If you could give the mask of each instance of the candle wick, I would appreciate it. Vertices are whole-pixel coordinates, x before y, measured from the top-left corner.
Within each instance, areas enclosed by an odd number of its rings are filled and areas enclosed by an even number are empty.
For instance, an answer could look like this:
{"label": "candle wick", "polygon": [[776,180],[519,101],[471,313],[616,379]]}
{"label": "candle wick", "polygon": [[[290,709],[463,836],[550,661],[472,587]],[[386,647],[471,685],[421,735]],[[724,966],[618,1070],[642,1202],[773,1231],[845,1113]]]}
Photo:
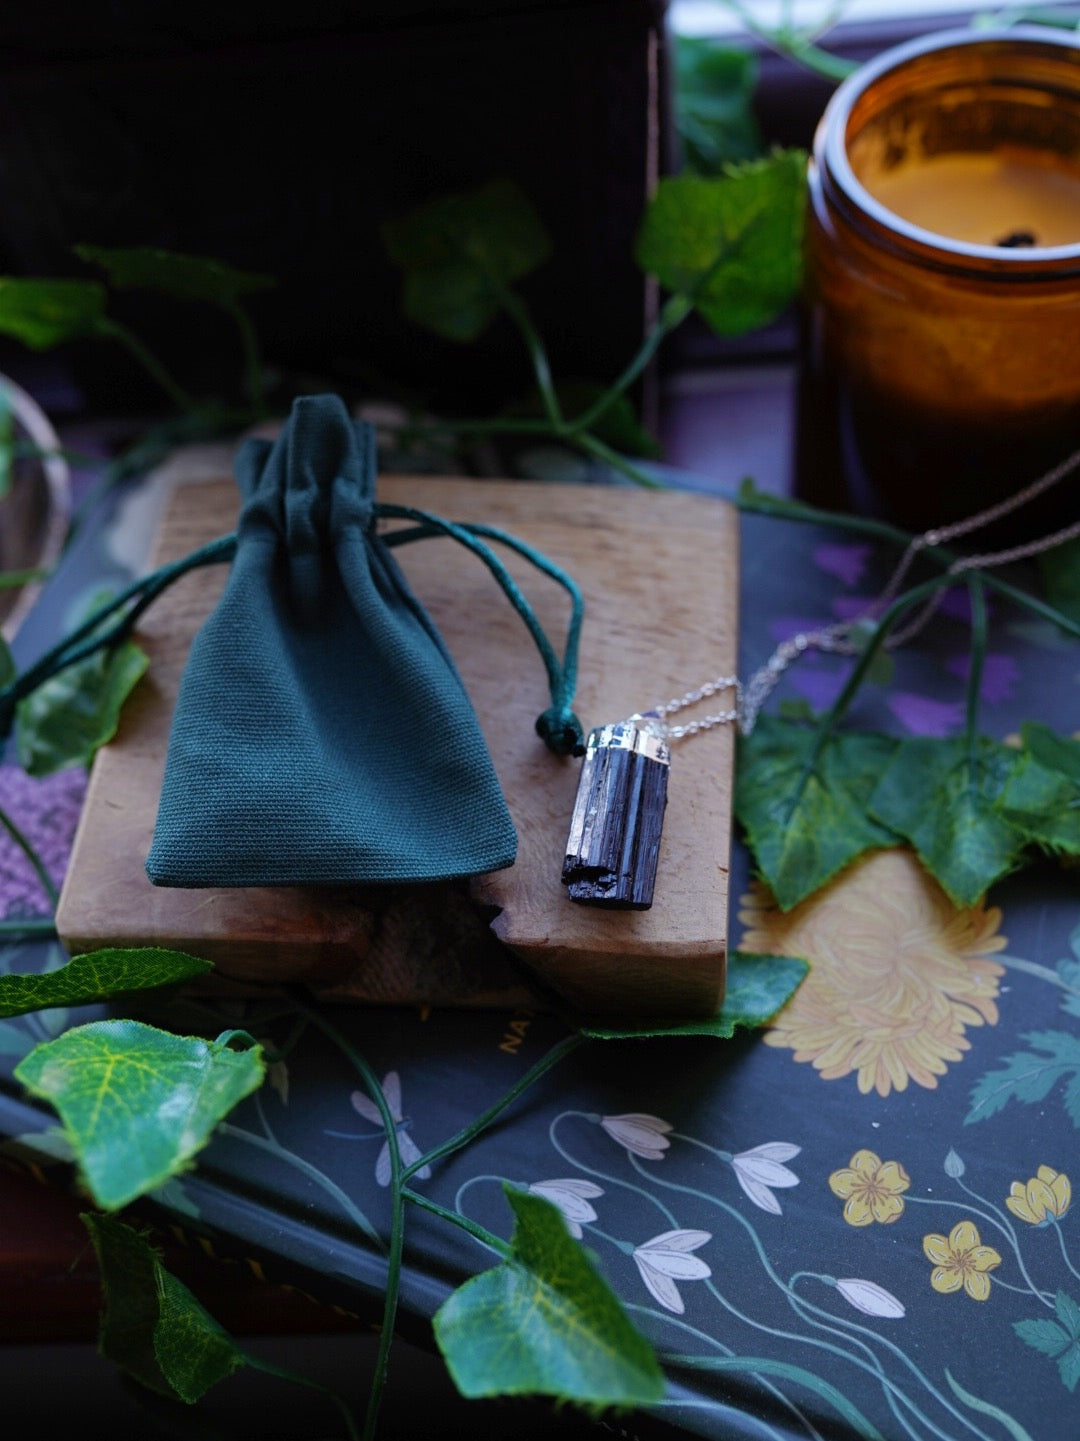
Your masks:
{"label": "candle wick", "polygon": [[1033,232],[1025,230],[1017,230],[1007,234],[995,243],[1000,248],[1019,248],[1034,247],[1037,243],[1037,238]]}

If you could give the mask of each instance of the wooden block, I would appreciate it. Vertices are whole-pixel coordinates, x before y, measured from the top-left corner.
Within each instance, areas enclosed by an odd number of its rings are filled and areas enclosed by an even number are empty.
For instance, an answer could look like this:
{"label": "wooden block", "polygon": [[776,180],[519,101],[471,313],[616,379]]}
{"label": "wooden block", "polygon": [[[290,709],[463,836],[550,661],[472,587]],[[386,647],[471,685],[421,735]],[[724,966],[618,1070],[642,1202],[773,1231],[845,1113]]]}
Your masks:
{"label": "wooden block", "polygon": [[[440,536],[400,547],[395,555],[447,642],[478,715],[520,839],[515,865],[456,885],[372,888],[180,890],[152,886],[145,875],[175,697],[191,638],[221,593],[225,567],[189,574],[164,593],[141,619],[137,637],[151,655],[150,671],[126,706],[120,734],[97,755],[58,911],[59,936],[72,953],[106,945],[165,944],[212,958],[221,974],[243,987],[301,979],[342,1000],[470,1006],[567,1004],[586,1012],[681,1017],[713,1015],[722,1001],[726,961],[734,732],[724,725],[674,746],[654,905],[648,911],[609,911],[570,902],[559,877],[581,761],[553,756],[534,733],[535,718],[549,703],[545,670],[526,628],[486,568],[460,544]],[[379,480],[379,499],[418,507],[448,519],[494,524],[540,550],[574,576],[586,597],[575,708],[586,727],[622,718],[736,668],[738,556],[737,512],[718,498],[676,491],[392,475]],[[159,530],[153,565],[175,559],[234,527],[238,502],[227,446],[208,464],[205,446],[168,462],[177,483]],[[570,610],[563,590],[508,550],[500,553],[560,651]]]}

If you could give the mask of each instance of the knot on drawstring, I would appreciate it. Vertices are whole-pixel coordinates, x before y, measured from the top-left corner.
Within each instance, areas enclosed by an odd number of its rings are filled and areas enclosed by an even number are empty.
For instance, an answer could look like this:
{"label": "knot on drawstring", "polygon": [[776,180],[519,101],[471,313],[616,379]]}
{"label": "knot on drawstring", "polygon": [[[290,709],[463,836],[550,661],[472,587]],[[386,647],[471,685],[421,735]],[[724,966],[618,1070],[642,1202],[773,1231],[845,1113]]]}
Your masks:
{"label": "knot on drawstring", "polygon": [[552,705],[537,718],[535,725],[536,732],[553,752],[559,755],[581,755],[584,751],[584,734],[581,722],[567,705]]}

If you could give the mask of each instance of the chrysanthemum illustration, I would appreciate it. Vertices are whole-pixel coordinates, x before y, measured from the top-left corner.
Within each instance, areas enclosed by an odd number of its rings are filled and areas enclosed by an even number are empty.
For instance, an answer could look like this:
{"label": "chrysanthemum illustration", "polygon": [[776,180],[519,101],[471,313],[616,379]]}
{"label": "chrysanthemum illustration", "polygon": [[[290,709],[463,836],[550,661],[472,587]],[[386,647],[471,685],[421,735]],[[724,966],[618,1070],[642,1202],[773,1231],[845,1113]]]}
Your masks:
{"label": "chrysanthemum illustration", "polygon": [[675,1281],[700,1280],[711,1276],[711,1269],[705,1262],[691,1253],[711,1240],[711,1233],[698,1230],[674,1229],[656,1236],[634,1249],[632,1254],[645,1285],[659,1304],[675,1314],[683,1314],[685,1306]]}
{"label": "chrysanthemum illustration", "polygon": [[964,1289],[973,1300],[985,1301],[990,1293],[989,1273],[1000,1265],[1002,1258],[996,1250],[981,1243],[978,1231],[972,1222],[965,1220],[954,1226],[947,1238],[939,1234],[930,1234],[924,1237],[923,1244],[924,1253],[935,1265],[930,1279],[932,1287],[941,1294],[948,1294]]}
{"label": "chrysanthemum illustration", "polygon": [[670,1145],[667,1135],[673,1128],[672,1124],[658,1117],[643,1113],[626,1113],[620,1115],[600,1117],[600,1124],[610,1137],[630,1152],[644,1159],[659,1160]]}
{"label": "chrysanthemum illustration", "polygon": [[1006,1200],[1007,1207],[1015,1216],[1031,1225],[1042,1225],[1051,1219],[1063,1217],[1071,1204],[1071,1184],[1067,1175],[1056,1171],[1043,1164],[1038,1170],[1037,1176],[1028,1180],[1026,1184],[1016,1180],[1011,1184],[1010,1193]]}
{"label": "chrysanthemum illustration", "polygon": [[836,1281],[836,1288],[851,1305],[866,1314],[873,1316],[892,1319],[902,1318],[906,1314],[904,1305],[898,1298],[876,1283],[860,1278],[843,1278]]}
{"label": "chrysanthemum illustration", "polygon": [[812,969],[763,1037],[768,1045],[793,1050],[795,1061],[812,1063],[825,1080],[856,1074],[859,1092],[885,1096],[905,1089],[910,1081],[929,1089],[970,1048],[966,1028],[997,1023],[996,995],[1003,968],[987,957],[1007,943],[998,933],[1000,909],[977,906],[957,910],[911,852],[901,848],[878,851],[861,858],[820,891],[784,914],[760,882],[743,899],[740,918],[746,928],[739,945],[747,951],[803,957]]}
{"label": "chrysanthemum illustration", "polygon": [[589,1202],[604,1194],[602,1188],[591,1182],[580,1178],[563,1178],[532,1183],[528,1187],[529,1191],[550,1201],[560,1210],[572,1235],[579,1239],[583,1236],[582,1225],[597,1219],[597,1213]]}
{"label": "chrysanthemum illustration", "polygon": [[861,1227],[872,1223],[889,1224],[896,1221],[904,1209],[902,1194],[910,1187],[910,1178],[902,1165],[894,1161],[883,1162],[872,1150],[861,1149],[852,1156],[848,1167],[836,1170],[829,1176],[829,1185],[833,1193],[844,1200],[843,1219],[852,1226]]}
{"label": "chrysanthemum illustration", "polygon": [[801,1147],[786,1142],[769,1142],[735,1155],[730,1160],[740,1185],[748,1197],[760,1208],[773,1214],[782,1214],[782,1207],[772,1191],[800,1184],[798,1176],[782,1163],[799,1154]]}

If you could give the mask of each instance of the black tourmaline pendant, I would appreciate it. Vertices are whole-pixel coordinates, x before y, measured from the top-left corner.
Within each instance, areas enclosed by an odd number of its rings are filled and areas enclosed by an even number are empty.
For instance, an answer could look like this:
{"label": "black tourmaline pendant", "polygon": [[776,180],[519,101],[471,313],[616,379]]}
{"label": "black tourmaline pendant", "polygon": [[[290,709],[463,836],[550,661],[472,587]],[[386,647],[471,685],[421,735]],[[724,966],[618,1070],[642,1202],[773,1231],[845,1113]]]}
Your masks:
{"label": "black tourmaline pendant", "polygon": [[667,793],[670,749],[656,726],[640,715],[630,720],[594,729],[588,737],[561,877],[572,900],[586,904],[627,909],[646,909],[651,907]]}

